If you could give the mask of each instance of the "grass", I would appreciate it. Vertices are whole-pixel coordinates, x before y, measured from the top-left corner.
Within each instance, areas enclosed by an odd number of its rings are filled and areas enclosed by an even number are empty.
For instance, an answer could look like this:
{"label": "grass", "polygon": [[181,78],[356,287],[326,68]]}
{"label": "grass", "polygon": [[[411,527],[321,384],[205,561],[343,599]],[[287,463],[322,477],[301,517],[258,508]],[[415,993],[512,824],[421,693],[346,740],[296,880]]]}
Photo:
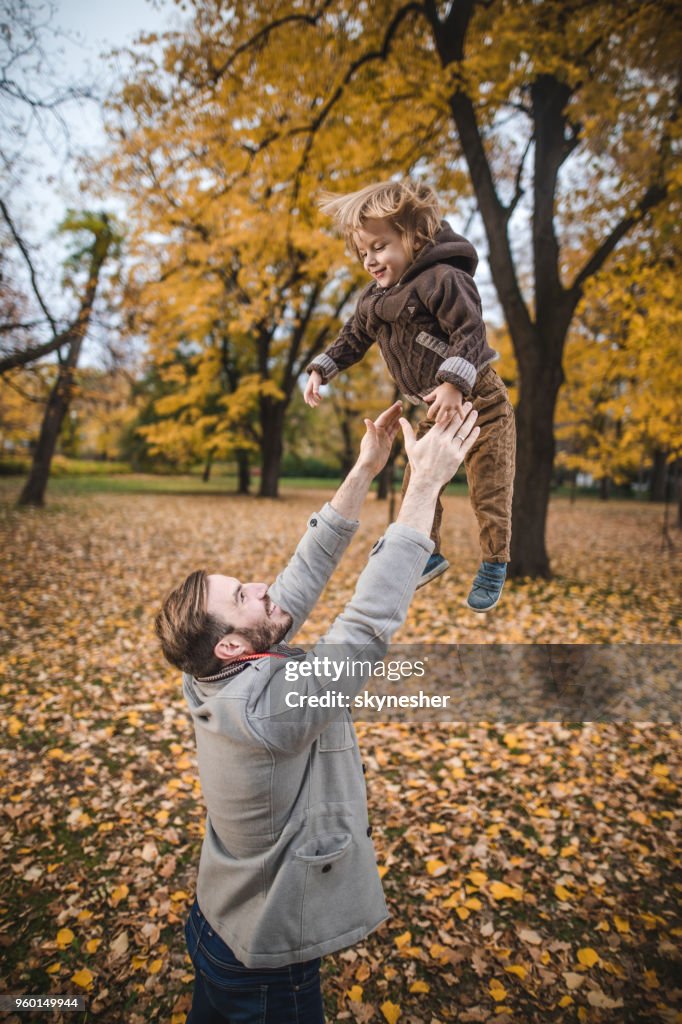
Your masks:
{"label": "grass", "polygon": [[[51,496],[73,496],[103,493],[146,494],[187,494],[212,496],[236,494],[237,489],[237,475],[214,475],[209,482],[203,483],[199,476],[190,474],[176,475],[163,475],[135,473],[100,475],[57,476],[50,479],[46,495],[47,503]],[[285,493],[289,490],[335,490],[340,484],[340,479],[308,477],[285,477],[280,479],[280,493]],[[23,477],[0,477],[0,499],[12,501],[23,484]],[[466,481],[459,481],[448,485],[447,494],[463,494],[467,492]],[[257,496],[259,481],[255,479],[252,485],[252,494]]]}
{"label": "grass", "polygon": [[[106,493],[224,496],[237,494],[237,475],[228,473],[214,473],[206,484],[202,481],[199,473],[171,475],[136,473],[124,473],[117,471],[110,474],[103,473],[53,476],[49,482],[46,497],[48,504],[51,497],[72,496]],[[284,495],[287,491],[318,490],[334,490],[340,485],[341,479],[315,477],[281,477],[279,494]],[[571,486],[563,485],[552,489],[552,499],[600,501],[599,493],[593,489],[572,490]],[[18,494],[23,483],[22,476],[0,476],[0,500],[13,501]],[[469,493],[466,480],[462,478],[450,483],[446,489],[447,495],[461,495]],[[647,496],[617,493],[610,497],[608,504],[623,500],[647,504]],[[252,483],[251,495],[258,496],[259,479],[255,477]]]}

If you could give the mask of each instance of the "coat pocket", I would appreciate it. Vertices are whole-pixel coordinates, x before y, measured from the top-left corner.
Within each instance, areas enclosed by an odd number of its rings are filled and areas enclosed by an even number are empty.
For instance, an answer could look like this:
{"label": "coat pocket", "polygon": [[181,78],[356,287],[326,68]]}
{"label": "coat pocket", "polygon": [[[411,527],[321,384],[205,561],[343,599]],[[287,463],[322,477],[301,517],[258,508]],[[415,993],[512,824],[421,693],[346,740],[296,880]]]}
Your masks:
{"label": "coat pocket", "polygon": [[296,857],[314,866],[317,865],[321,866],[339,859],[347,852],[352,841],[352,833],[344,832],[335,832],[333,833],[323,833],[309,840],[294,851]]}
{"label": "coat pocket", "polygon": [[322,751],[339,751],[348,749],[353,746],[353,732],[347,719],[343,718],[331,722],[319,735],[319,749]]}
{"label": "coat pocket", "polygon": [[301,918],[303,943],[307,946],[325,942],[335,935],[342,935],[364,920],[362,902],[358,905],[354,886],[362,886],[362,870],[358,862],[358,848],[349,832],[339,831],[317,834],[296,850],[294,860],[305,873],[304,890]]}

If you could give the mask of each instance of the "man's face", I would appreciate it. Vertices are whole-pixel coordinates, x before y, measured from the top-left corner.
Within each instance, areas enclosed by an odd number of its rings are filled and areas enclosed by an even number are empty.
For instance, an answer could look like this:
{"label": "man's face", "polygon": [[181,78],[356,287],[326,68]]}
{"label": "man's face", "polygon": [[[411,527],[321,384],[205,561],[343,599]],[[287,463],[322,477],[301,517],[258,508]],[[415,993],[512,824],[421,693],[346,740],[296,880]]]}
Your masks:
{"label": "man's face", "polygon": [[359,254],[365,268],[383,288],[387,288],[398,282],[414,257],[408,255],[400,234],[386,219],[372,218],[365,221],[363,228],[355,232],[355,240]]}
{"label": "man's face", "polygon": [[267,585],[261,582],[241,583],[237,578],[214,574],[207,577],[207,612],[224,620],[231,625],[234,632],[240,634],[243,639],[246,653],[259,653],[282,640],[292,625],[292,617],[272,602],[267,592]]}

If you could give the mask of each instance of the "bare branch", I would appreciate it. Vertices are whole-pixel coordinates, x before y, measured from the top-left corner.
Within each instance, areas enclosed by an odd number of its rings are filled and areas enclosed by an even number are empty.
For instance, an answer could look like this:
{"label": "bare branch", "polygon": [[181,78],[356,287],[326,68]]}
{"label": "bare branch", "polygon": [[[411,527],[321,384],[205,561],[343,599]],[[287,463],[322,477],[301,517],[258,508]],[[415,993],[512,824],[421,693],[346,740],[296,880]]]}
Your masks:
{"label": "bare branch", "polygon": [[587,280],[599,271],[608,257],[631,228],[637,223],[652,209],[663,201],[668,195],[668,186],[656,184],[650,187],[633,212],[621,220],[596,250],[578,274],[568,291],[575,303],[581,298],[583,286]]}
{"label": "bare branch", "polygon": [[505,209],[505,222],[508,223],[518,203],[524,194],[524,190],[521,185],[521,181],[526,158],[535,137],[533,132],[529,137],[518,166],[515,181],[515,190],[514,195],[510,203]]}
{"label": "bare branch", "polygon": [[30,255],[23,240],[19,234],[4,202],[0,197],[0,210],[14,240],[21,252],[27,265],[31,280],[32,287],[37,300],[50,325],[54,338],[57,334],[57,326],[46,305],[43,299],[39,289],[35,271]]}
{"label": "bare branch", "polygon": [[237,47],[226,61],[218,68],[213,71],[215,82],[228,71],[240,55],[255,46],[262,41],[266,41],[269,35],[277,29],[288,23],[299,22],[315,26],[334,0],[325,0],[321,8],[315,15],[303,14],[293,14],[282,17],[272,22],[256,32],[252,37]]}
{"label": "bare branch", "polygon": [[71,340],[71,330],[66,330],[49,341],[23,350],[18,350],[0,358],[0,375],[19,367],[24,366],[56,351]]}
{"label": "bare branch", "polygon": [[296,172],[292,200],[295,205],[300,189],[302,175],[307,163],[317,133],[324,122],[343,94],[346,87],[361,67],[373,61],[387,59],[393,39],[402,23],[410,14],[415,13],[423,14],[423,8],[420,3],[410,2],[397,11],[388,26],[380,49],[369,51],[350,64],[345,73],[341,82],[328,100],[321,108],[319,113],[307,130],[309,132],[302,157]]}

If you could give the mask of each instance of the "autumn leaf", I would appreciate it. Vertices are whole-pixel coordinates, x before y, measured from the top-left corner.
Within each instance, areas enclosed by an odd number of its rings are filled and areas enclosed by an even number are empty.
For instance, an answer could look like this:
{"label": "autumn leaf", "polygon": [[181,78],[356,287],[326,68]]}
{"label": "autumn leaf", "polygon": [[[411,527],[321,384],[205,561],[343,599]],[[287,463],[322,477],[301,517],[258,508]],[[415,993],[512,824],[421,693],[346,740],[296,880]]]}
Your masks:
{"label": "autumn leaf", "polygon": [[507,991],[499,980],[493,978],[490,982],[489,989],[490,994],[496,1002],[501,1002],[507,997]]}
{"label": "autumn leaf", "polygon": [[72,930],[68,928],[62,928],[57,934],[56,942],[59,949],[64,949],[70,945],[74,941],[75,936]]}
{"label": "autumn leaf", "polygon": [[431,990],[429,984],[421,980],[417,980],[412,983],[409,988],[409,993],[427,993]]}
{"label": "autumn leaf", "polygon": [[498,901],[505,899],[512,899],[518,901],[522,900],[523,896],[522,890],[518,887],[512,887],[503,882],[495,881],[490,884],[489,889],[491,896]]}
{"label": "autumn leaf", "polygon": [[389,1001],[386,1001],[381,1004],[380,1008],[383,1015],[388,1024],[396,1024],[401,1015],[401,1011],[400,1006]]}
{"label": "autumn leaf", "polygon": [[584,947],[578,950],[577,957],[578,961],[583,965],[590,968],[599,962],[600,958],[594,949],[588,947]]}
{"label": "autumn leaf", "polygon": [[111,895],[111,902],[114,907],[118,906],[119,903],[126,899],[129,893],[129,888],[126,884],[122,884],[114,889]]}
{"label": "autumn leaf", "polygon": [[94,980],[94,976],[91,971],[86,968],[83,968],[72,975],[71,980],[78,986],[87,990],[91,990]]}

